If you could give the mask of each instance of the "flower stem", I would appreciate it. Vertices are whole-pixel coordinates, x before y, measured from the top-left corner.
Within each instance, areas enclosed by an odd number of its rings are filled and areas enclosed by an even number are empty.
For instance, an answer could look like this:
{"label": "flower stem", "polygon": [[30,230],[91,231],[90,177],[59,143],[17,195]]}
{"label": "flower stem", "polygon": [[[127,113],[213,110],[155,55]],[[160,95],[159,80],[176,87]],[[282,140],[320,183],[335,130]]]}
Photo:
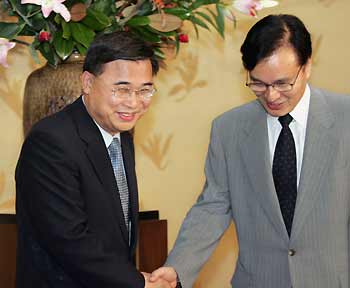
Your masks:
{"label": "flower stem", "polygon": [[26,23],[28,25],[31,27],[33,27],[32,23],[27,19],[27,17],[20,12],[19,9],[17,9],[16,5],[14,5],[13,6],[12,1],[10,1],[11,4],[13,9],[17,14],[21,16],[21,17]]}
{"label": "flower stem", "polygon": [[29,18],[41,12],[41,11],[40,7],[39,9],[30,14],[29,14],[25,17]]}

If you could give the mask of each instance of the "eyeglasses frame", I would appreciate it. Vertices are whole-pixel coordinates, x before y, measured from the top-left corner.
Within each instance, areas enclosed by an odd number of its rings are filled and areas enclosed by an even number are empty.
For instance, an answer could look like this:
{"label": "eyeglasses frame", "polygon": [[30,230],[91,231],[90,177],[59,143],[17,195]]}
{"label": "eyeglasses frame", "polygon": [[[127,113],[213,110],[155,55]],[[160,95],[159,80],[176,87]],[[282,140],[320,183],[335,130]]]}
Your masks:
{"label": "eyeglasses frame", "polygon": [[265,85],[265,89],[260,91],[254,90],[249,86],[253,84],[252,82],[248,83],[249,78],[250,80],[249,73],[248,71],[246,78],[246,82],[245,85],[251,89],[254,92],[262,93],[267,91],[269,87],[271,87],[275,90],[279,92],[288,92],[292,90],[293,90],[294,86],[296,83],[298,79],[300,72],[304,66],[305,65],[301,65],[298,70],[297,74],[293,82],[291,83],[284,83],[282,84],[286,84],[290,85],[290,88],[286,90],[282,90],[276,89],[275,85],[280,85],[281,83],[276,83],[268,84],[261,81],[258,82]]}

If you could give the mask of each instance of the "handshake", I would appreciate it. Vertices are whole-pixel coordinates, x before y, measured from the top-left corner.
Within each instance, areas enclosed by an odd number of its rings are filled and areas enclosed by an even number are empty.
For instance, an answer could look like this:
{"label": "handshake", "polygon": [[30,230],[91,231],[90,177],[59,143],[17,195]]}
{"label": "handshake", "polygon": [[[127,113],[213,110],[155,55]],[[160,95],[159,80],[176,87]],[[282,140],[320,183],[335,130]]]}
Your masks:
{"label": "handshake", "polygon": [[177,274],[174,268],[170,267],[161,267],[156,270],[151,273],[151,274],[143,272],[142,273],[145,279],[145,288],[181,288],[181,284],[178,280]]}

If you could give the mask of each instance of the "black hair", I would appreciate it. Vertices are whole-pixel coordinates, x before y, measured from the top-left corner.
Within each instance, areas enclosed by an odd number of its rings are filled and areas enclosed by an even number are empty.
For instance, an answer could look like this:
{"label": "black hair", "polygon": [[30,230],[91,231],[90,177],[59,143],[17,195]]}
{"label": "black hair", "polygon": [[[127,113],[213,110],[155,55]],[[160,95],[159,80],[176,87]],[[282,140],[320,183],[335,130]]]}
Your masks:
{"label": "black hair", "polygon": [[103,73],[103,64],[117,60],[125,60],[136,61],[149,59],[151,62],[153,75],[157,74],[159,67],[158,59],[156,57],[152,46],[141,39],[134,36],[131,32],[123,31],[116,31],[111,33],[98,35],[91,44],[86,55],[83,67],[83,71],[87,71],[97,76]]}
{"label": "black hair", "polygon": [[242,59],[244,67],[249,71],[253,70],[260,61],[270,56],[279,48],[283,46],[291,46],[294,50],[298,58],[299,64],[302,65],[306,64],[309,58],[311,58],[312,52],[312,46],[310,34],[301,20],[295,16],[286,14],[281,14],[279,15],[270,15],[265,17],[259,21],[250,29],[242,46],[241,47]]}

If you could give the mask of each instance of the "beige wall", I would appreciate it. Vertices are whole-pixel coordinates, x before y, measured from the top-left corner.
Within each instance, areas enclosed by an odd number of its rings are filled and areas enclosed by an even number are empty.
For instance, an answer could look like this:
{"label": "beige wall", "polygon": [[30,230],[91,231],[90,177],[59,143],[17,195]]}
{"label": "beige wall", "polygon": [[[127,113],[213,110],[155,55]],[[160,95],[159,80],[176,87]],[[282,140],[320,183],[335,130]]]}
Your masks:
{"label": "beige wall", "polygon": [[[236,30],[228,26],[225,42],[213,32],[200,31],[200,38],[196,39],[190,25],[185,27],[190,34],[190,43],[183,45],[179,55],[167,61],[168,68],[160,72],[157,81],[158,93],[150,110],[137,126],[135,134],[137,165],[140,192],[141,210],[155,209],[160,210],[161,218],[168,219],[169,231],[169,248],[173,245],[179,228],[186,213],[200,193],[204,180],[203,169],[208,143],[211,122],[213,118],[232,107],[240,105],[255,97],[244,86],[245,75],[241,65],[239,49],[247,31],[257,20],[237,13],[238,22]],[[315,50],[313,72],[311,81],[313,85],[339,92],[350,94],[348,68],[350,61],[348,49],[350,42],[346,14],[350,9],[350,0],[285,0],[276,8],[262,11],[260,17],[270,13],[289,13],[297,15],[305,22],[313,36]],[[6,69],[0,67],[0,146],[0,212],[14,212],[14,168],[22,141],[21,122],[21,105],[25,78],[36,66],[30,59],[26,50],[19,46],[9,58],[10,68]],[[196,288],[230,287],[229,283],[237,254],[235,233],[232,226],[225,235],[213,256],[203,270],[196,284]]]}

